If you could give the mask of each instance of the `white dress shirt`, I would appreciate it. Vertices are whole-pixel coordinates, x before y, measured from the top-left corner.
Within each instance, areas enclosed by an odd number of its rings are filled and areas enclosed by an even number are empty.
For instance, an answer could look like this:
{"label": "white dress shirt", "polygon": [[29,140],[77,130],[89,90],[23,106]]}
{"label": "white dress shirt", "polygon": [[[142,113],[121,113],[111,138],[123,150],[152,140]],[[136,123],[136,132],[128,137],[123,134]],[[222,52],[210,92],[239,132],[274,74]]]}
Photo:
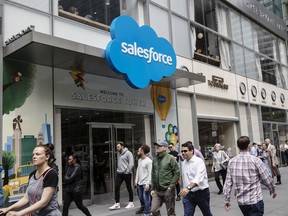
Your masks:
{"label": "white dress shirt", "polygon": [[203,189],[209,188],[207,173],[206,168],[204,161],[200,158],[194,155],[193,155],[191,159],[188,162],[186,159],[183,161],[182,162],[182,175],[183,187],[186,187],[192,183],[192,182],[199,185],[190,190],[193,192],[200,190],[205,190]]}

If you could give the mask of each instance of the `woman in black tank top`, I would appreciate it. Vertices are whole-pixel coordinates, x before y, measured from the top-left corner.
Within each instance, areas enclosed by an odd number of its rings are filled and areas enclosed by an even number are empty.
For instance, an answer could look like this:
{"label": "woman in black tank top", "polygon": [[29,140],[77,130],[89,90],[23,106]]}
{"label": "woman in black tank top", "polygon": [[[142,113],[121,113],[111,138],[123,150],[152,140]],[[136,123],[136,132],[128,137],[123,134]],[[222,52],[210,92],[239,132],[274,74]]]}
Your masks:
{"label": "woman in black tank top", "polygon": [[[34,148],[32,157],[34,166],[36,166],[37,169],[30,174],[29,178],[28,187],[24,196],[17,202],[9,207],[0,209],[0,214],[6,214],[6,216],[14,216],[16,212],[21,215],[44,216],[61,216],[57,199],[58,173],[53,169],[51,168],[55,160],[53,152],[52,144],[39,144]],[[28,207],[21,209],[23,207],[29,203]]]}

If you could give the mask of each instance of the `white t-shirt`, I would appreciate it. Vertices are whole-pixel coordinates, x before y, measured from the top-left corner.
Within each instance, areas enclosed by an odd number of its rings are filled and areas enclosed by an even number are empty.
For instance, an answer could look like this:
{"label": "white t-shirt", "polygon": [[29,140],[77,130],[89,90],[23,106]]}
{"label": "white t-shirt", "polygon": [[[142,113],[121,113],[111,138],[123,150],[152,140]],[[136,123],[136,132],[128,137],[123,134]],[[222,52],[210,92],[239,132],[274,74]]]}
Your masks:
{"label": "white t-shirt", "polygon": [[138,161],[138,165],[136,173],[135,182],[136,184],[141,185],[151,185],[151,178],[152,164],[152,160],[148,157],[144,158],[146,159],[141,159],[141,157]]}

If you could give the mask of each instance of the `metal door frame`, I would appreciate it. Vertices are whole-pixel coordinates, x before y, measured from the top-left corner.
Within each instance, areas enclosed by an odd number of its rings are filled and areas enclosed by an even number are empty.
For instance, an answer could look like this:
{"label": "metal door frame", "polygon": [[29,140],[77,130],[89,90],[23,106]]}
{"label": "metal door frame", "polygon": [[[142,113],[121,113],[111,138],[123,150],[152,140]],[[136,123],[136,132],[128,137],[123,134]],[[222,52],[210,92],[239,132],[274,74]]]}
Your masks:
{"label": "metal door frame", "polygon": [[[112,153],[111,159],[112,163],[115,161],[115,153],[117,138],[118,138],[117,129],[131,129],[131,138],[132,150],[134,153],[134,132],[133,128],[136,124],[122,123],[113,123],[93,122],[88,122],[89,128],[89,136],[90,164],[90,173],[92,174],[93,172],[93,160],[92,160],[94,152],[93,151],[92,129],[95,128],[107,128],[109,131],[109,136],[110,140],[109,149]],[[112,164],[111,168],[110,169],[110,175],[112,179],[112,183],[111,187],[112,189],[111,196],[115,195],[114,194],[115,184],[116,164]],[[95,190],[93,182],[93,176],[94,175],[90,175],[91,197],[92,200],[96,200],[92,197],[95,197],[94,192]]]}

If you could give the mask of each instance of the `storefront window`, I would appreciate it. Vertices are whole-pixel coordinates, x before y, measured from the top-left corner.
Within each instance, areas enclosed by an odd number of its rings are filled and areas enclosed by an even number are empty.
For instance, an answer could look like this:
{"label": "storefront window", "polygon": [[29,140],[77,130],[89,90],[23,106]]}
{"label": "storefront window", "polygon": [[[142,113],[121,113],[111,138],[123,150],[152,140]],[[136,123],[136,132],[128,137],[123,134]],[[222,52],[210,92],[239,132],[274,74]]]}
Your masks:
{"label": "storefront window", "polygon": [[[153,123],[150,131],[145,130],[145,122],[147,119],[147,115],[133,113],[113,112],[94,110],[66,109],[61,109],[62,164],[63,176],[67,167],[67,157],[74,152],[80,159],[83,177],[81,181],[83,190],[84,191],[83,196],[84,199],[89,199],[93,196],[92,192],[94,191],[94,195],[107,194],[113,191],[114,174],[116,171],[117,157],[116,159],[115,143],[118,141],[123,141],[125,145],[133,154],[134,158],[135,168],[137,167],[137,149],[143,144],[151,144],[153,140],[146,140],[147,136],[154,140],[151,135],[153,135]],[[154,121],[153,116],[149,116],[150,121]],[[92,173],[90,173],[90,167],[92,164]],[[95,190],[90,190],[93,184]],[[63,182],[63,189],[65,189],[65,182]],[[93,158],[91,158],[91,150],[92,152]],[[89,127],[93,124],[93,128]]]}
{"label": "storefront window", "polygon": [[262,120],[264,121],[281,122],[286,122],[286,111],[284,110],[268,107],[263,107],[262,105],[261,109],[262,115]]}
{"label": "storefront window", "polygon": [[231,157],[235,156],[236,152],[236,150],[234,136],[235,131],[234,130],[234,122],[228,122],[214,121],[210,120],[212,121],[198,121],[199,135],[199,141],[200,149],[205,159],[205,163],[207,167],[208,176],[211,177],[213,176],[213,173],[211,173],[211,167],[213,162],[212,157],[215,143],[220,143],[222,146],[224,151]]}
{"label": "storefront window", "polygon": [[100,28],[105,29],[110,25],[114,18],[120,16],[120,1],[118,0],[89,0],[88,1],[84,0],[59,0],[58,9],[59,15],[66,18],[89,25]]}
{"label": "storefront window", "polygon": [[263,126],[264,139],[266,138],[270,138],[272,143],[273,144],[274,144],[277,150],[276,152],[280,165],[286,164],[287,162],[285,159],[284,153],[285,149],[284,146],[286,142],[288,133],[288,129],[287,125],[283,123],[265,122],[264,121]]}

